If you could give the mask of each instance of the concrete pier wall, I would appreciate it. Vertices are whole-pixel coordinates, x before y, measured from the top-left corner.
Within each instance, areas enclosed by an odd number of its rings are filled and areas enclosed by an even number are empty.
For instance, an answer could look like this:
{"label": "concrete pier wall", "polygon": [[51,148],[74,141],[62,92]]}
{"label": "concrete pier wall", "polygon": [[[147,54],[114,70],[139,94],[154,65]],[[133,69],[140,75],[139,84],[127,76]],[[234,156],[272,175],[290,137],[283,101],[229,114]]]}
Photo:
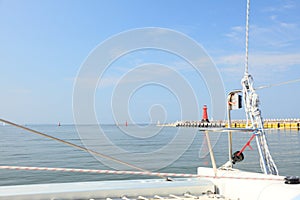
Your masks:
{"label": "concrete pier wall", "polygon": [[[264,122],[264,128],[268,129],[296,129],[300,130],[300,119],[265,119]],[[164,126],[185,127],[228,127],[228,122],[226,121],[215,120],[215,121],[208,122],[194,121],[178,121],[173,123],[157,125],[160,126]],[[246,121],[244,120],[232,120],[231,127],[234,128],[246,128]]]}

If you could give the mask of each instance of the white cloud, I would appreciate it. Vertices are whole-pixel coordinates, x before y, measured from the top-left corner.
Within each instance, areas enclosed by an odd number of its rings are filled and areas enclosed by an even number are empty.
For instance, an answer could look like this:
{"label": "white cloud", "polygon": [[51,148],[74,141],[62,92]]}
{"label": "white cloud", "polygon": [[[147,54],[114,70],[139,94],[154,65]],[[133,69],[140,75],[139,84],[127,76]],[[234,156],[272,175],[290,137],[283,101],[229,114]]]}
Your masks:
{"label": "white cloud", "polygon": [[[271,54],[263,53],[257,53],[249,55],[249,67],[250,73],[255,71],[255,74],[260,76],[260,79],[266,79],[270,80],[274,74],[278,73],[283,74],[288,71],[297,66],[300,65],[300,53],[293,53],[287,54],[275,53]],[[244,69],[244,54],[231,54],[233,55],[222,56],[214,60],[218,66],[221,66],[220,69],[224,76],[229,77],[239,77],[243,75]]]}
{"label": "white cloud", "polygon": [[102,88],[107,87],[114,85],[116,85],[119,80],[119,77],[115,77],[109,76],[111,77],[106,77],[102,78],[99,82],[98,88]]}
{"label": "white cloud", "polygon": [[[253,54],[249,54],[249,63],[255,66],[268,66],[272,67],[281,66],[289,66],[300,65],[300,53],[295,53],[285,54],[275,53],[271,54],[263,53],[257,53]],[[243,65],[244,63],[244,54],[231,54],[233,55],[222,56],[218,58],[215,60],[216,64],[221,64],[234,66],[239,65]]]}
{"label": "white cloud", "polygon": [[[277,4],[273,6],[265,8],[261,11],[266,15],[269,15],[269,20],[255,21],[250,21],[249,35],[250,39],[250,47],[259,47],[260,49],[264,48],[266,49],[283,48],[290,47],[294,45],[296,40],[300,40],[300,25],[297,19],[293,18],[288,18],[289,20],[288,22],[286,15],[290,15],[291,10],[296,8],[294,1],[285,1],[279,5]],[[241,43],[245,41],[245,26],[243,25],[241,26],[235,26],[231,27],[230,31],[224,35],[232,42],[234,42],[240,45]]]}
{"label": "white cloud", "polygon": [[240,65],[243,63],[244,59],[244,55],[242,54],[230,54],[232,55],[222,56],[220,57],[215,60],[215,63],[218,64],[233,65],[231,66]]}
{"label": "white cloud", "polygon": [[288,11],[295,8],[296,6],[294,2],[290,0],[286,1],[284,1],[284,4],[278,5],[274,5],[274,4],[271,6],[267,7],[262,10],[264,12],[283,12]]}
{"label": "white cloud", "polygon": [[153,64],[153,68],[156,70],[151,70],[151,64],[148,63],[147,65],[141,65],[132,69],[127,69],[125,72],[123,67],[122,71],[125,73],[120,74],[117,76],[108,75],[103,77],[99,82],[99,88],[109,87],[110,86],[114,86],[121,83],[122,84],[140,83],[144,82],[148,82],[152,80],[156,80],[162,78],[170,78],[170,70],[175,70],[170,68],[166,66],[163,66],[159,67],[158,64]]}
{"label": "white cloud", "polygon": [[230,32],[225,34],[225,36],[229,38],[232,42],[239,43],[243,42],[244,41],[245,33],[245,27],[241,26],[233,26],[235,27],[231,27],[231,31]]}
{"label": "white cloud", "polygon": [[256,54],[251,56],[253,61],[251,62],[257,66],[275,67],[275,69],[281,69],[290,67],[296,65],[300,65],[300,53],[296,53],[284,54],[277,53],[279,54]]}
{"label": "white cloud", "polygon": [[[262,47],[267,48],[278,48],[290,46],[294,45],[294,41],[300,39],[300,29],[298,24],[281,21],[276,20],[276,16],[272,16],[274,22],[270,25],[263,26],[255,25],[251,25],[249,33],[250,35],[250,45]],[[245,41],[245,30],[240,26],[234,26],[229,33],[224,35],[229,38],[230,41],[235,43],[240,44]]]}

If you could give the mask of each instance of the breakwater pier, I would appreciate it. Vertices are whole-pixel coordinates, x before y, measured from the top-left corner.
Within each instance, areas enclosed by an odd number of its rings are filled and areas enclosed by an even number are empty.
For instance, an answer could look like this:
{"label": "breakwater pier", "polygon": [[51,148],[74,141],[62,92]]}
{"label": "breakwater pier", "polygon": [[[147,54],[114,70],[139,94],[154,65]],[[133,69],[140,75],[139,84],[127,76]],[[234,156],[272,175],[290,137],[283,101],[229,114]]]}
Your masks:
{"label": "breakwater pier", "polygon": [[[228,122],[225,120],[214,120],[207,122],[202,120],[200,121],[191,121],[188,120],[184,121],[179,121],[172,123],[162,124],[158,124],[158,126],[163,126],[184,127],[212,127],[223,128],[228,127]],[[264,128],[268,129],[295,129],[300,130],[300,119],[265,119],[264,122]],[[231,128],[246,128],[247,124],[246,120],[232,120],[231,123]],[[251,126],[251,124],[248,125]]]}
{"label": "breakwater pier", "polygon": [[[203,111],[202,120],[198,121],[192,121],[188,120],[182,121],[177,121],[173,123],[161,124],[156,124],[159,126],[164,126],[183,127],[198,127],[202,128],[206,127],[213,128],[228,128],[228,121],[226,120],[209,120],[208,117],[207,111],[207,107],[205,104],[203,107]],[[300,118],[290,118],[286,119],[264,119],[263,122],[263,127],[266,129],[293,129],[300,130]],[[249,124],[248,125],[246,120],[231,120],[231,127],[229,128],[243,128],[252,127],[251,123]]]}

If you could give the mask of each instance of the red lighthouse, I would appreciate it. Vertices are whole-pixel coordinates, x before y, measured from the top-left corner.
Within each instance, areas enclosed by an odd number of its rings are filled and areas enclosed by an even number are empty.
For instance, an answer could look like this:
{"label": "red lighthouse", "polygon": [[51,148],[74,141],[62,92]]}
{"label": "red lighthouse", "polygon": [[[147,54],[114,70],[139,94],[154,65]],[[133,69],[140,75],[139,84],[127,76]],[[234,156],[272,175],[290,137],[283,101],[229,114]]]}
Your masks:
{"label": "red lighthouse", "polygon": [[207,111],[207,107],[205,104],[203,107],[203,113],[201,122],[209,122],[208,117]]}

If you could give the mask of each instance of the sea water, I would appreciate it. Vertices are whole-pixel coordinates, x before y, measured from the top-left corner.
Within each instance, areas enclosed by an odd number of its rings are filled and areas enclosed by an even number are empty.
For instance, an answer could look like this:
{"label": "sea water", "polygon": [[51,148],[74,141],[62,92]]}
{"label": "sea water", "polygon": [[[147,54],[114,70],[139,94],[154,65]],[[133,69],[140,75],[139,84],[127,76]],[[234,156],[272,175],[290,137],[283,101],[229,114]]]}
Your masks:
{"label": "sea water", "polygon": [[[162,172],[185,173],[196,173],[197,167],[212,167],[206,138],[204,133],[199,131],[195,128],[160,127],[153,125],[127,126],[105,125],[84,125],[80,126],[70,125],[27,125],[27,127],[98,152],[148,170]],[[29,166],[90,169],[108,169],[137,170],[116,162],[94,156],[89,153],[27,131],[7,125],[0,127],[0,165],[19,166]],[[150,178],[158,178],[141,176],[96,174],[84,173],[12,170],[0,169],[0,185],[12,185],[69,182]],[[273,130],[266,131],[271,154],[278,168],[280,175],[295,175],[300,176],[300,132],[296,130]],[[210,142],[212,146],[217,166],[224,164],[228,159],[228,148],[227,133],[209,133]],[[256,172],[261,172],[255,139],[251,143],[253,150],[248,147],[244,152],[245,160],[233,166],[239,169]],[[233,132],[233,152],[241,149],[251,137],[251,133],[239,133]],[[96,136],[102,134],[100,138]]]}

